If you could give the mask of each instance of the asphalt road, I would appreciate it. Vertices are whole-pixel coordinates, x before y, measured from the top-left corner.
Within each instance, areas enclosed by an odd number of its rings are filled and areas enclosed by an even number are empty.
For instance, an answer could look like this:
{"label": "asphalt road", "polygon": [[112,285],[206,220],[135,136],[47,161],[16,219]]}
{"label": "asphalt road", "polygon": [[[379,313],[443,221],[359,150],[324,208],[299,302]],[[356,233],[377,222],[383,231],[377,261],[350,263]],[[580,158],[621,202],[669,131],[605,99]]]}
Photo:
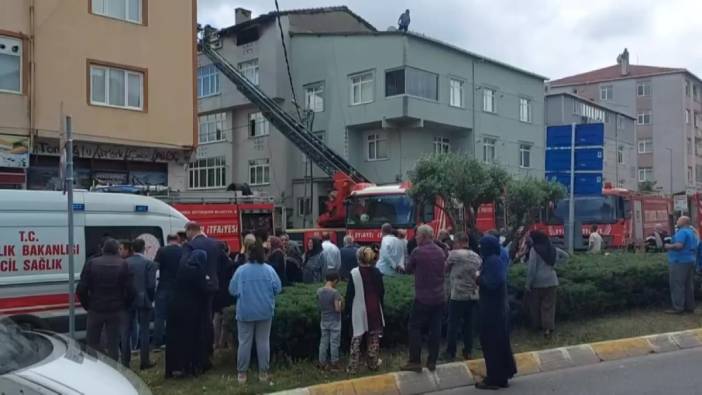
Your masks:
{"label": "asphalt road", "polygon": [[680,395],[702,394],[702,349],[698,348],[616,361],[516,378],[510,382],[510,388],[498,391],[481,391],[469,386],[446,391],[431,393],[435,395],[446,395],[485,394],[496,393],[501,395],[514,394],[526,395],[533,394],[612,395],[633,394],[640,395],[649,394]]}

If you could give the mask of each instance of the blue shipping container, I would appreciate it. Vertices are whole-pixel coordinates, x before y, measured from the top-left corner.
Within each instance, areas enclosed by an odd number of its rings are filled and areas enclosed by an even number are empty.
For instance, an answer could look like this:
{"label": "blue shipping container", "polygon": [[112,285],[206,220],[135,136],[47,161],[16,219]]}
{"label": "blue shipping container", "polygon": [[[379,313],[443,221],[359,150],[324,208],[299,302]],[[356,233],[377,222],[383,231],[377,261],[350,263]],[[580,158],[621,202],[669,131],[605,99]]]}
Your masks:
{"label": "blue shipping container", "polygon": [[595,171],[599,171],[603,170],[603,148],[584,148],[582,149],[576,149],[575,154],[575,167],[576,171],[581,170]]}
{"label": "blue shipping container", "polygon": [[546,143],[547,147],[571,147],[571,125],[565,125],[563,126],[552,126],[547,128],[547,139]]}
{"label": "blue shipping container", "polygon": [[548,172],[560,172],[569,171],[571,165],[570,161],[571,151],[570,149],[560,149],[558,150],[547,150],[545,153],[545,170]]}
{"label": "blue shipping container", "polygon": [[[599,195],[602,193],[603,179],[602,175],[598,173],[576,173],[574,182],[575,190],[575,195]],[[546,175],[547,180],[555,181],[560,183],[570,190],[570,173],[561,172],[557,173],[553,172],[548,172]]]}
{"label": "blue shipping container", "polygon": [[[594,123],[592,124],[576,124],[575,146],[604,146],[604,123]],[[547,128],[547,139],[546,144],[547,148],[560,147],[567,147],[571,146],[571,125],[565,125],[561,126],[552,126]]]}

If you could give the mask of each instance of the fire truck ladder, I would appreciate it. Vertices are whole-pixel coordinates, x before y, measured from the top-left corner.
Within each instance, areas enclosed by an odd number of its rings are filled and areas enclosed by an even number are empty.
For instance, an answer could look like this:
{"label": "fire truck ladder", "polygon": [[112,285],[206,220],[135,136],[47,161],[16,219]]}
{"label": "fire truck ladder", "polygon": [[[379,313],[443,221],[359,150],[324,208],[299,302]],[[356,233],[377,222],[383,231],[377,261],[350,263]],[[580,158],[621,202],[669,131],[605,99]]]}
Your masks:
{"label": "fire truck ladder", "polygon": [[275,101],[269,97],[257,86],[246,78],[243,74],[215,50],[210,47],[211,40],[216,39],[216,32],[214,28],[208,26],[204,28],[203,37],[200,41],[200,51],[211,61],[213,65],[229,79],[247,99],[257,106],[269,122],[321,169],[330,176],[340,172],[348,176],[356,183],[366,183],[370,181],[356,169],[344,158],[332,150],[319,138],[313,134],[301,123],[288,113]]}

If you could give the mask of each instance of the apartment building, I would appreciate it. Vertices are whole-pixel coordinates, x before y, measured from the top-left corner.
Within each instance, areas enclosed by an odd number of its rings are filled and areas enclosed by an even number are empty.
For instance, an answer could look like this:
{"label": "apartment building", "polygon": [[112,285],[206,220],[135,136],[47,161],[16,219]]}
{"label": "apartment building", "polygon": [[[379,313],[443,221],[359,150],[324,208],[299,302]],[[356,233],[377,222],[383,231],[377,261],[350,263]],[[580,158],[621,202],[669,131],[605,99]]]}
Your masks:
{"label": "apartment building", "polygon": [[196,0],[172,2],[140,0],[3,0],[0,15],[0,188],[60,189],[60,144],[63,128],[62,115],[71,116],[74,144],[76,187],[85,188],[101,184],[134,184],[167,185],[175,189],[185,189],[187,164],[197,136],[195,82],[196,48]]}
{"label": "apartment building", "polygon": [[629,64],[629,52],[625,50],[617,59],[616,65],[548,82],[550,92],[569,92],[616,110],[636,116],[638,182],[655,182],[654,188],[666,193],[686,192],[691,193],[702,187],[702,80],[684,68],[661,67]]}
{"label": "apartment building", "polygon": [[[516,175],[544,177],[544,77],[476,54],[420,34],[394,31],[379,31],[345,7],[282,12],[281,16],[296,101],[313,132],[375,183],[386,184],[405,180],[419,158],[435,152],[458,152],[504,167]],[[331,188],[329,177],[313,166],[312,177],[304,154],[288,143],[235,89],[212,70],[212,78],[219,78],[217,94],[200,99],[200,141],[208,138],[211,122],[221,122],[221,130],[231,130],[231,142],[215,148],[229,177],[215,187],[223,187],[228,181],[247,182],[257,189],[271,194],[288,207],[291,226],[311,225]],[[245,12],[235,26],[220,31],[222,53],[271,96],[280,100],[292,113],[296,113],[277,25],[273,23],[277,15],[273,13],[248,20]],[[200,74],[213,67],[201,56]],[[198,148],[198,157],[215,150],[203,145]],[[202,77],[202,86],[213,86]],[[226,162],[230,149],[233,163]],[[214,138],[227,139],[226,133]]]}
{"label": "apartment building", "polygon": [[545,122],[547,127],[564,125],[590,123],[604,123],[604,155],[603,183],[610,183],[613,187],[625,188],[634,191],[638,190],[637,165],[637,147],[635,125],[636,118],[631,115],[615,110],[604,104],[594,102],[581,96],[566,92],[545,94]]}

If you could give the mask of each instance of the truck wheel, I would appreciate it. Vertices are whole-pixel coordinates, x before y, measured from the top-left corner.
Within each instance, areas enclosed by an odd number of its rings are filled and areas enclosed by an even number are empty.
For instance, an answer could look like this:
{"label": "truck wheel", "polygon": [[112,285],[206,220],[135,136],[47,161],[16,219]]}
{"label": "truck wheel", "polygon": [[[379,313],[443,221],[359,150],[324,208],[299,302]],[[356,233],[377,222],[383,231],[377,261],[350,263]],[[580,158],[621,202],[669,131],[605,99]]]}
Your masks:
{"label": "truck wheel", "polygon": [[30,331],[37,330],[47,330],[49,329],[46,323],[40,318],[34,316],[25,315],[21,316],[17,316],[11,317],[12,321],[13,321],[20,327],[24,330]]}

